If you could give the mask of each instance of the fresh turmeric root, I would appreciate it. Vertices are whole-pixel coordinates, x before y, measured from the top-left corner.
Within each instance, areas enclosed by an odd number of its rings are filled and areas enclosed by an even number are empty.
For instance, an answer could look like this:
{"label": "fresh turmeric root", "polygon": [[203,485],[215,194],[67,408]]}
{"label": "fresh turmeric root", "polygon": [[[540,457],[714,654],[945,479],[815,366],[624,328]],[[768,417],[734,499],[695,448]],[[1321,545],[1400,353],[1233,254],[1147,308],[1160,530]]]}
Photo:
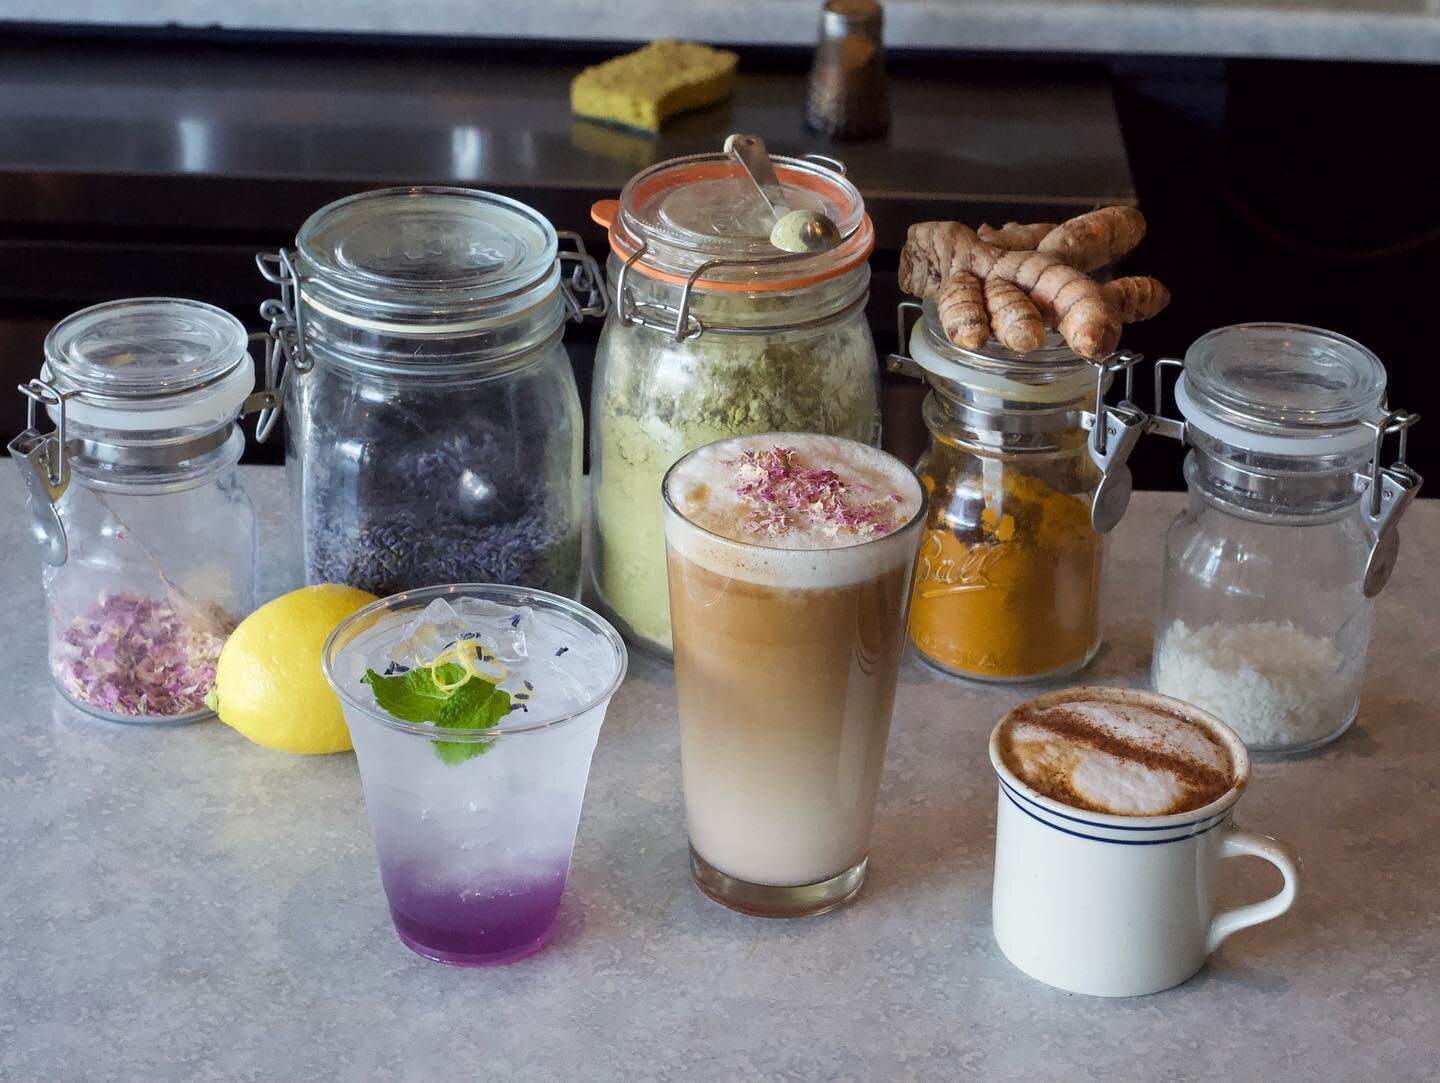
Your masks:
{"label": "fresh turmeric root", "polygon": [[1124,323],[1143,321],[1155,316],[1168,305],[1170,298],[1169,290],[1157,279],[1147,276],[1128,276],[1113,280],[1102,287],[1105,298]]}
{"label": "fresh turmeric root", "polygon": [[1052,255],[1077,270],[1089,272],[1116,262],[1136,247],[1145,234],[1146,224],[1143,215],[1133,207],[1109,206],[1080,215],[1054,228],[1035,246],[1038,251]]}
{"label": "fresh turmeric root", "polygon": [[990,274],[1011,282],[1027,293],[1047,322],[1054,326],[1077,354],[1088,359],[1096,359],[1113,353],[1119,342],[1121,323],[1106,301],[1099,285],[1083,273],[1042,252],[1008,252],[992,265]]}
{"label": "fresh turmeric root", "polygon": [[[1093,360],[1107,356],[1117,348],[1123,323],[1152,317],[1168,305],[1169,293],[1155,278],[1124,277],[1102,287],[1085,272],[1112,262],[1131,250],[1145,233],[1144,218],[1132,208],[1111,207],[1087,213],[1060,225],[1008,223],[999,230],[983,225],[980,233],[958,222],[923,222],[910,226],[900,260],[899,283],[904,292],[942,304],[941,322],[947,336],[958,345],[975,350],[991,333],[1007,348],[1025,353],[1043,346],[1045,327],[1055,327],[1077,355]],[[1038,248],[1009,248],[1038,237]]]}
{"label": "fresh turmeric root", "polygon": [[934,298],[942,328],[951,342],[971,350],[979,349],[990,338],[991,328],[986,313],[986,298],[980,278],[965,272],[960,272],[947,280]]}
{"label": "fresh turmeric root", "polygon": [[1005,250],[1035,250],[1047,234],[1059,227],[1054,223],[1044,223],[1024,224],[1012,221],[997,229],[983,223],[976,232],[981,239]]}
{"label": "fresh turmeric root", "polygon": [[1044,346],[1046,330],[1040,314],[1035,305],[1022,289],[1010,281],[992,274],[983,284],[985,306],[995,338],[1006,348],[1018,353],[1028,353]]}

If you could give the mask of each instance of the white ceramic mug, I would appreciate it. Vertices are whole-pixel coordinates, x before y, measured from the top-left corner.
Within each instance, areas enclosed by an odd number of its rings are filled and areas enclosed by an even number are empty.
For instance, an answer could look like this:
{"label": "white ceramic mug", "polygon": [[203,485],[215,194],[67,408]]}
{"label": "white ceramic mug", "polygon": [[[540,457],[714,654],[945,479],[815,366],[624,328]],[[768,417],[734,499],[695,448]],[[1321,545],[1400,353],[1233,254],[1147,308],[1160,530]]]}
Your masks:
{"label": "white ceramic mug", "polygon": [[[1239,829],[1231,820],[1232,810],[1249,781],[1250,763],[1243,741],[1218,718],[1190,705],[1158,694],[1124,689],[1087,688],[1062,690],[1028,701],[1028,705],[1073,700],[1147,702],[1166,713],[1177,712],[1210,730],[1230,751],[1235,779],[1225,794],[1198,810],[1163,816],[1121,816],[1076,809],[1043,795],[1019,779],[1000,759],[998,739],[1004,719],[991,734],[990,759],[1000,781],[993,896],[993,930],[1000,948],[1015,966],[1038,980],[1069,991],[1100,996],[1134,996],[1166,989],[1191,978],[1226,937],[1241,929],[1276,918],[1292,907],[1299,878],[1293,854],[1275,839]],[[1217,865],[1225,858],[1243,855],[1260,857],[1278,867],[1285,881],[1279,893],[1263,901],[1217,913],[1214,900]]]}

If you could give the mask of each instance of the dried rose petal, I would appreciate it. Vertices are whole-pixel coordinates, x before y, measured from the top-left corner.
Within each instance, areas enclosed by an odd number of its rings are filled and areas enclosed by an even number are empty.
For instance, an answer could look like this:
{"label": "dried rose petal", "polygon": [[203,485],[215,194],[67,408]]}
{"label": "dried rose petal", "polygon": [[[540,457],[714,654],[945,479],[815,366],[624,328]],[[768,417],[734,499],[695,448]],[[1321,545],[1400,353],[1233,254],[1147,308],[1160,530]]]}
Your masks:
{"label": "dried rose petal", "polygon": [[219,652],[236,621],[217,606],[203,614],[209,626],[189,623],[166,602],[126,594],[104,596],[88,612],[74,617],[52,645],[52,667],[62,688],[74,699],[118,715],[176,716],[200,711],[213,681]]}
{"label": "dried rose petal", "polygon": [[853,499],[853,493],[865,487],[848,485],[833,470],[808,468],[799,462],[796,449],[778,446],[768,450],[747,450],[726,464],[736,467],[736,493],[750,505],[747,527],[749,532],[776,536],[804,523],[835,535],[842,531],[872,537],[891,532],[895,527],[894,505],[904,502],[898,494],[890,494],[887,500],[863,501]]}

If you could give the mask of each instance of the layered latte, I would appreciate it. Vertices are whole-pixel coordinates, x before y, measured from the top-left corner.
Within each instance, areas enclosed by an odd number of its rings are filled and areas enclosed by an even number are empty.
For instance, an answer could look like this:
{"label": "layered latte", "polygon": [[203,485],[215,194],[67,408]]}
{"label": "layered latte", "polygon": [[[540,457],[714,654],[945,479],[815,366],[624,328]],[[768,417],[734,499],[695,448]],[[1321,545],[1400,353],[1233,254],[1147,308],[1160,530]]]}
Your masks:
{"label": "layered latte", "polygon": [[693,452],[673,467],[665,482],[667,550],[686,807],[697,881],[722,902],[759,913],[817,913],[853,895],[862,878],[904,638],[908,585],[916,550],[924,491],[907,466],[883,452],[843,438],[796,434],[768,434],[721,441]]}

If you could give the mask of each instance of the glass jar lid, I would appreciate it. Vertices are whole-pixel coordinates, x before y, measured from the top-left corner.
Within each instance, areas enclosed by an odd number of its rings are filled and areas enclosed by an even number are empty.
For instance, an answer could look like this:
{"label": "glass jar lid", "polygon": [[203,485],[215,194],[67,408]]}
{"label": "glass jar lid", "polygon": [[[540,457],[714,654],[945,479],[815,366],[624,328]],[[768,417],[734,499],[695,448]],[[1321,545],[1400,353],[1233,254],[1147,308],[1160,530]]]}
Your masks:
{"label": "glass jar lid", "polygon": [[874,246],[874,232],[859,190],[837,171],[814,160],[771,156],[789,207],[823,212],[837,224],[843,241],[824,253],[788,253],[770,243],[773,213],[737,160],[717,151],[662,162],[632,177],[617,200],[597,203],[591,215],[610,230],[611,247],[622,260],[635,259],[648,275],[681,284],[699,271],[695,285],[711,289],[752,290],[786,289],[838,276],[865,262]]}
{"label": "glass jar lid", "polygon": [[240,321],[224,311],[202,302],[167,298],[141,298],[109,301],[74,313],[57,324],[46,337],[44,348],[49,373],[62,390],[78,390],[89,396],[127,399],[148,398],[184,393],[212,382],[232,370],[247,355],[248,337]]}
{"label": "glass jar lid", "polygon": [[62,394],[70,393],[66,416],[75,424],[118,429],[166,429],[233,420],[254,386],[255,374],[248,353],[248,337],[240,320],[220,309],[198,301],[170,298],[138,298],[106,302],[67,316],[50,331],[44,343],[45,361],[41,374]]}
{"label": "glass jar lid", "polygon": [[993,339],[976,351],[952,343],[943,331],[934,303],[927,300],[910,336],[910,357],[927,372],[933,385],[937,380],[1000,403],[1037,404],[1071,403],[1094,395],[1096,376],[1094,365],[1076,355],[1055,330],[1047,331],[1045,344],[1037,350],[1023,354],[1011,351]]}
{"label": "glass jar lid", "polygon": [[[301,227],[297,239],[304,300],[328,314],[355,324],[406,333],[442,333],[506,321],[557,293],[559,280],[557,235],[552,225],[538,212],[518,201],[483,191],[446,187],[410,187],[365,192],[334,202],[312,214]],[[557,297],[553,322],[558,325],[564,315]]]}
{"label": "glass jar lid", "polygon": [[1316,328],[1284,323],[1252,323],[1219,328],[1199,338],[1186,352],[1183,375],[1176,389],[1177,403],[1188,424],[1213,437],[1249,450],[1280,453],[1311,454],[1361,446],[1373,440],[1373,432],[1363,424],[1381,414],[1387,375],[1379,359],[1366,347],[1340,334]]}

